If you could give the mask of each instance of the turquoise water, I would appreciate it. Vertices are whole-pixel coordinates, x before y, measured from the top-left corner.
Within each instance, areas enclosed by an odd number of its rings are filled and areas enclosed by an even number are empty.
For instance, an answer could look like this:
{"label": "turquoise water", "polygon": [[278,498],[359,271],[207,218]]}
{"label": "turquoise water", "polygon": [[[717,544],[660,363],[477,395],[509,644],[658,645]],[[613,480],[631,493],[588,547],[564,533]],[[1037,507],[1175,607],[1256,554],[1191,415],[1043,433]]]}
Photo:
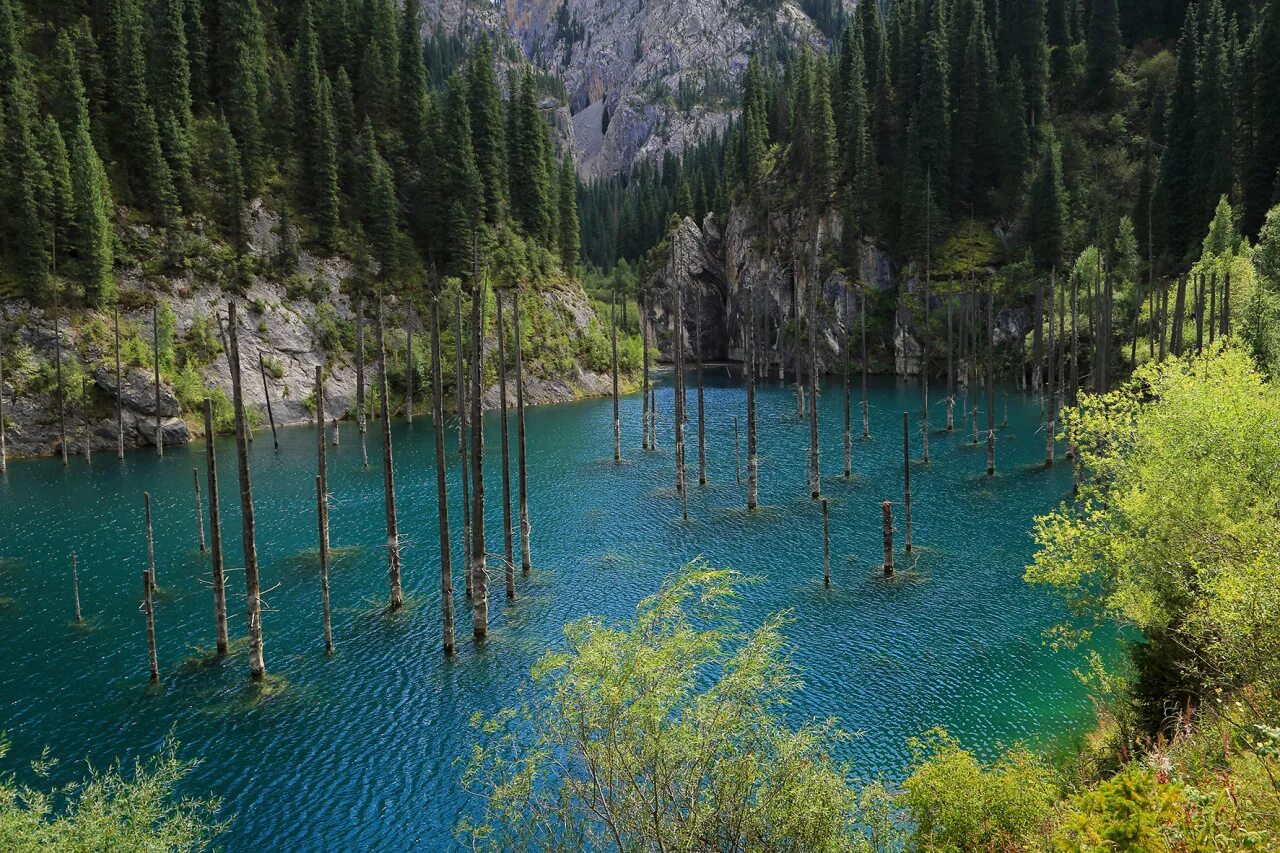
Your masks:
{"label": "turquoise water", "polygon": [[[901,411],[919,411],[919,386],[881,382],[872,389],[872,442],[854,441],[854,480],[842,481],[841,394],[831,385],[821,401],[824,491],[831,499],[833,586],[822,586],[821,516],[804,483],[809,425],[796,419],[790,390],[766,385],[759,394],[762,513],[744,514],[745,490],[734,483],[733,417],[740,416],[745,453],[745,391],[720,368],[707,370],[710,486],[696,488],[696,418],[690,408],[690,524],[683,525],[673,489],[672,390],[660,390],[660,450],[640,452],[639,395],[624,399],[624,465],[611,465],[611,402],[600,400],[528,410],[534,573],[519,580],[516,605],[504,602],[500,570],[491,570],[491,640],[474,646],[460,572],[455,571],[459,655],[441,658],[433,432],[429,419],[394,425],[407,609],[388,618],[379,428],[370,429],[370,470],[362,470],[356,430],[348,424],[330,460],[332,544],[343,549],[331,574],[337,656],[323,656],[318,575],[306,552],[315,548],[314,433],[309,427],[283,430],[278,454],[261,432],[251,452],[263,583],[267,667],[287,685],[267,701],[254,701],[242,653],[209,665],[186,663],[213,645],[212,602],[193,517],[192,467],[205,471],[203,445],[92,461],[15,461],[0,487],[0,725],[15,744],[6,767],[20,768],[46,745],[63,761],[54,779],[77,774],[82,763],[149,754],[173,731],[187,757],[200,757],[188,790],[218,795],[235,819],[225,846],[234,851],[260,850],[262,838],[281,850],[453,848],[451,829],[467,803],[457,786],[472,713],[510,704],[535,657],[561,642],[563,622],[590,612],[622,618],[676,566],[696,556],[763,578],[748,589],[743,615],[749,624],[780,608],[794,609],[789,632],[806,684],[793,711],[797,715],[834,715],[859,736],[844,750],[860,777],[902,777],[906,738],[939,723],[984,755],[1020,738],[1040,745],[1081,730],[1092,718],[1087,700],[1070,671],[1079,658],[1046,650],[1039,633],[1062,614],[1047,595],[1020,580],[1031,551],[1030,521],[1070,493],[1069,467],[1044,471],[1038,402],[1009,392],[1009,426],[998,434],[999,477],[985,479],[985,446],[969,447],[965,430],[931,435],[932,464],[912,466],[915,557],[899,556],[899,578],[889,583],[873,574],[881,558],[880,501],[901,496]],[[163,687],[149,691],[139,575],[146,566],[142,490],[155,502],[159,595],[156,618]],[[219,442],[223,531],[228,567],[242,563],[233,442]],[[498,419],[487,417],[489,551],[502,551]],[[69,556],[79,551],[81,594],[88,630],[72,625]],[[242,574],[228,580],[233,639],[244,630]],[[455,543],[460,532],[457,455],[449,457]],[[944,407],[935,400],[933,423],[943,425]]]}

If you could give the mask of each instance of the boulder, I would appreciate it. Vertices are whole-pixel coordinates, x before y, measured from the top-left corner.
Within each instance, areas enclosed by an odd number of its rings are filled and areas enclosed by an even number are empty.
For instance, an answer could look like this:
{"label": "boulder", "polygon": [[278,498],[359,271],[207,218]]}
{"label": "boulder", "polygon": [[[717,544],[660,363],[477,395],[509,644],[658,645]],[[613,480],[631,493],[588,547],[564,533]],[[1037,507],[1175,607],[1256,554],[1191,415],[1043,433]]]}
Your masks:
{"label": "boulder", "polygon": [[[93,373],[94,381],[99,388],[112,398],[118,398],[123,408],[154,417],[156,413],[156,398],[154,376],[138,368],[124,368],[121,380],[121,388],[117,389],[114,369],[106,366],[99,366]],[[162,381],[160,385],[159,412],[162,418],[173,418],[179,414],[178,400],[170,388]]]}

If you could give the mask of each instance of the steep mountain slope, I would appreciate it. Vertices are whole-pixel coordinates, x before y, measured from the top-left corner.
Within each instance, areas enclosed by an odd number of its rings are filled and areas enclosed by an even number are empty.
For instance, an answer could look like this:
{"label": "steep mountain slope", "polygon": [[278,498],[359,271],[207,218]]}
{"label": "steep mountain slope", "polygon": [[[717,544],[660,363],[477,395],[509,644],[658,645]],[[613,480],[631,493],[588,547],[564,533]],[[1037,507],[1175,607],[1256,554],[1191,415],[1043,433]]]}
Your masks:
{"label": "steep mountain slope", "polygon": [[816,24],[794,0],[775,4],[727,0],[623,0],[506,0],[501,6],[472,0],[422,0],[429,24],[449,30],[468,29],[501,30],[516,40],[533,63],[563,79],[573,120],[573,138],[579,175],[584,181],[628,171],[637,159],[658,160],[667,149],[678,153],[697,140],[724,130],[737,110],[737,94],[750,54],[766,51],[787,51],[801,44],[822,45],[826,40]]}

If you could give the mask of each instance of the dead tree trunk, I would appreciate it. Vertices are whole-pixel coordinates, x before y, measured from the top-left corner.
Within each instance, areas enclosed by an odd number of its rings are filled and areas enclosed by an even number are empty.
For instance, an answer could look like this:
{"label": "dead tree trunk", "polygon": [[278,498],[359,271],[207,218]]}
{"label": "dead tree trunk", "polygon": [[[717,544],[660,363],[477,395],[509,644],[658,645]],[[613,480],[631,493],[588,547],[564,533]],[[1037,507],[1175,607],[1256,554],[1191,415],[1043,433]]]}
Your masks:
{"label": "dead tree trunk", "polygon": [[[57,391],[57,398],[59,417],[60,451],[64,466],[68,464],[68,453],[65,414],[65,397],[63,377],[61,351],[60,310],[55,293],[54,315],[55,359]],[[157,425],[159,416],[158,411],[158,390],[157,393]]]}
{"label": "dead tree trunk", "polygon": [[[455,652],[453,596],[446,468],[442,375],[438,294],[431,297],[432,397],[432,414],[435,437],[435,451],[441,581],[442,609],[442,629],[443,651],[446,656],[452,656]],[[517,352],[520,343],[517,337]]]}
{"label": "dead tree trunk", "polygon": [[829,588],[831,583],[830,535],[829,514],[829,504],[828,499],[824,498],[821,501],[823,528],[824,585]]}
{"label": "dead tree trunk", "polygon": [[264,359],[260,349],[258,355],[261,379],[264,391],[264,397],[273,439],[273,446],[276,451],[279,449],[277,429],[276,428],[267,380]]}
{"label": "dead tree trunk", "polygon": [[905,521],[904,540],[906,553],[910,553],[912,549],[911,501],[910,470],[909,439],[910,429],[908,412],[903,412],[903,475],[904,497],[904,517]]}
{"label": "dead tree trunk", "polygon": [[531,527],[529,518],[528,503],[524,382],[522,355],[522,344],[520,302],[520,292],[516,289],[513,294],[513,300],[517,409],[518,499],[519,506],[522,574],[529,574],[531,570]]}
{"label": "dead tree trunk", "polygon": [[1179,357],[1183,354],[1184,324],[1186,305],[1185,306],[1187,278],[1185,274],[1179,279],[1176,294],[1173,322],[1171,333],[1171,342],[1170,347],[1173,355]]}
{"label": "dead tree trunk", "polygon": [[205,430],[207,481],[209,502],[212,581],[214,599],[217,655],[226,655],[229,646],[226,603],[225,580],[220,520],[217,465],[215,451],[212,401],[205,397],[203,408]]}
{"label": "dead tree trunk", "polygon": [[389,411],[382,295],[378,294],[376,302],[376,342],[378,353],[379,373],[380,411],[382,423],[384,481],[384,494],[388,555],[388,572],[390,595],[388,610],[392,612],[399,610],[403,605],[403,595],[401,581],[401,561],[395,493],[392,438]]}
{"label": "dead tree trunk", "polygon": [[995,470],[994,370],[995,342],[994,307],[994,296],[992,286],[989,282],[988,293],[988,323],[989,331],[986,372],[987,400],[987,476],[994,476]]}
{"label": "dead tree trunk", "polygon": [[163,433],[161,422],[161,401],[160,378],[159,343],[158,312],[157,306],[154,302],[152,307],[153,333],[153,357],[154,379],[155,417],[155,437],[156,455],[162,458],[164,447]]}
{"label": "dead tree trunk", "polygon": [[[758,465],[756,435],[756,412],[755,375],[753,370],[747,370],[747,509],[752,512],[758,508]],[[747,301],[749,317],[746,327],[746,344],[749,364],[755,351],[755,295],[753,287],[747,293]]]}
{"label": "dead tree trunk", "polygon": [[809,279],[806,289],[809,295],[806,313],[806,327],[808,342],[809,395],[810,471],[810,491],[812,500],[819,500],[821,492],[821,474],[820,467],[818,398],[819,394],[819,367],[817,361],[817,338],[818,330],[817,315],[819,278],[820,274],[817,237],[815,237],[814,255]]}
{"label": "dead tree trunk", "polygon": [[705,404],[703,374],[702,330],[702,300],[699,294],[696,319],[696,372],[697,394],[698,440],[699,468],[699,485],[706,487],[707,481],[705,414]]}
{"label": "dead tree trunk", "polygon": [[649,344],[647,328],[647,299],[641,295],[639,305],[639,315],[640,332],[642,340],[642,362],[643,366],[642,389],[642,450],[651,450],[649,435],[651,397],[649,363]]}
{"label": "dead tree trunk", "polygon": [[616,291],[611,291],[610,313],[611,329],[611,352],[612,356],[611,367],[613,418],[613,460],[616,464],[621,462],[620,446],[621,433],[620,424],[620,405],[618,371],[619,367],[617,341]]}
{"label": "dead tree trunk", "polygon": [[413,338],[413,315],[411,309],[406,315],[406,386],[405,407],[407,424],[412,425],[414,413],[413,399],[414,383],[414,369],[412,344]]}
{"label": "dead tree trunk", "polygon": [[[1046,426],[1046,440],[1045,463],[1047,467],[1054,465],[1055,457],[1056,403],[1054,384],[1055,375],[1054,368],[1055,359],[1054,322],[1054,309],[1056,285],[1056,272],[1051,274],[1048,303],[1048,360],[1047,381],[1048,415]],[[1035,368],[1039,370],[1038,360]]]}
{"label": "dead tree trunk", "polygon": [[236,428],[236,442],[242,518],[242,544],[245,563],[245,573],[247,608],[248,652],[250,675],[254,681],[264,680],[266,673],[263,652],[262,604],[256,544],[256,527],[248,453],[249,433],[248,423],[243,401],[241,363],[238,342],[238,324],[235,301],[228,303],[228,337],[230,346],[231,376]]}
{"label": "dead tree trunk", "polygon": [[[1033,328],[1031,385],[1032,393],[1039,394],[1042,387],[1042,360],[1043,356],[1042,343],[1042,326],[1041,321],[1044,316],[1044,282],[1037,278],[1034,300],[1034,312],[1035,324]],[[1048,312],[1052,315],[1052,306]],[[1052,301],[1052,293],[1049,300]]]}
{"label": "dead tree trunk", "polygon": [[471,345],[471,385],[470,390],[471,422],[472,526],[470,544],[470,570],[472,577],[473,603],[473,634],[476,640],[485,640],[488,632],[488,576],[485,545],[482,400],[483,388],[483,356],[484,286],[479,273],[478,250],[478,245],[473,249]]}
{"label": "dead tree trunk", "polygon": [[883,554],[882,572],[885,578],[893,577],[895,572],[894,559],[894,535],[892,501],[882,501],[882,520]]}
{"label": "dead tree trunk", "polygon": [[356,368],[357,390],[356,397],[357,423],[360,438],[363,466],[367,470],[369,466],[367,448],[367,424],[365,399],[366,395],[365,376],[365,324],[363,294],[357,294],[355,307],[356,315]]}
{"label": "dead tree trunk", "polygon": [[116,390],[115,411],[116,419],[117,453],[118,459],[124,459],[123,406],[121,400],[121,383],[122,379],[119,322],[119,308],[117,304],[113,309],[114,319],[115,369]]}
{"label": "dead tree trunk", "polygon": [[92,431],[88,384],[87,377],[82,377],[81,395],[83,415],[83,453],[88,464],[92,462]]}
{"label": "dead tree trunk", "polygon": [[1194,303],[1196,334],[1196,356],[1202,355],[1204,340],[1204,322],[1206,286],[1205,276],[1202,272],[1197,278]]}
{"label": "dead tree trunk", "polygon": [[203,554],[206,550],[206,543],[204,525],[203,511],[198,469],[192,468],[193,478],[195,513],[195,517],[197,522],[199,550]]}
{"label": "dead tree trunk", "polygon": [[461,289],[461,284],[455,298],[455,384],[458,425],[458,450],[461,461],[460,477],[463,513],[462,552],[466,596],[470,598],[473,594],[473,578],[470,568],[471,516],[469,482],[468,424],[469,416],[467,386],[468,382],[464,368],[464,351],[469,345],[464,334]]}
{"label": "dead tree trunk", "polygon": [[861,327],[862,397],[861,406],[862,412],[863,440],[870,440],[869,421],[868,372],[869,371],[868,360],[866,321],[867,310],[866,299],[866,286],[864,282],[861,288],[861,304],[860,317]]}
{"label": "dead tree trunk", "polygon": [[157,582],[154,540],[151,500],[148,492],[144,492],[144,514],[149,576],[153,585]]}
{"label": "dead tree trunk", "polygon": [[1208,309],[1208,339],[1211,346],[1215,343],[1217,333],[1217,274],[1214,270],[1210,275]]}
{"label": "dead tree trunk", "polygon": [[142,575],[144,590],[144,603],[143,608],[145,617],[148,647],[150,682],[154,684],[160,681],[159,673],[154,616],[154,605],[153,601],[154,581],[149,572],[144,571]]}
{"label": "dead tree trunk", "polygon": [[325,416],[323,376],[323,365],[317,365],[315,369],[315,388],[318,474],[316,479],[317,493],[317,511],[323,626],[326,655],[333,654],[334,650],[331,621],[329,575],[330,549],[327,471],[327,451],[325,437]]}
{"label": "dead tree trunk", "polygon": [[339,419],[335,416],[332,420],[332,446],[337,448],[340,444],[340,434]]}
{"label": "dead tree trunk", "polygon": [[78,579],[77,556],[74,550],[71,554],[71,572],[74,610],[75,622],[79,624],[83,623],[79,591]]}
{"label": "dead tree trunk", "polygon": [[502,448],[501,458],[502,464],[503,531],[504,551],[504,575],[507,600],[515,600],[515,570],[512,531],[512,515],[509,446],[509,423],[507,401],[506,359],[503,301],[503,291],[497,288],[496,293],[496,324],[499,365],[498,369],[501,424],[500,428]]}

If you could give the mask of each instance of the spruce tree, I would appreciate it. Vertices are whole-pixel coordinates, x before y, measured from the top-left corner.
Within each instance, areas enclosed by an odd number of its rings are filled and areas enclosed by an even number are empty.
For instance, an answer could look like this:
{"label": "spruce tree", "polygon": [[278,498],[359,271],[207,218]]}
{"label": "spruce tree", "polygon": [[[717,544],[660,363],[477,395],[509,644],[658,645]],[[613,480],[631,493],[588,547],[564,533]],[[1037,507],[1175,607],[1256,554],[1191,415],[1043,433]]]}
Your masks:
{"label": "spruce tree", "polygon": [[337,249],[337,232],[340,222],[341,208],[336,128],[332,105],[332,91],[328,78],[321,76],[319,83],[320,88],[314,125],[316,137],[311,146],[312,162],[313,201],[321,245],[330,250]]}
{"label": "spruce tree", "polygon": [[1036,171],[1028,191],[1026,219],[1024,228],[1026,241],[1039,268],[1048,271],[1061,263],[1065,246],[1065,232],[1067,224],[1067,209],[1060,148],[1052,125],[1044,125],[1041,130],[1040,153]]}
{"label": "spruce tree", "polygon": [[219,85],[224,113],[233,137],[239,146],[239,161],[247,193],[256,193],[261,186],[266,167],[262,119],[269,93],[265,40],[262,22],[256,0],[222,0],[219,4],[219,36],[215,54],[218,58]]}
{"label": "spruce tree", "polygon": [[951,120],[950,73],[945,26],[938,4],[934,22],[922,46],[919,98],[915,105],[914,120],[917,135],[916,139],[920,170],[932,188],[932,197],[939,206],[946,209],[949,197],[949,179],[951,172]]}
{"label": "spruce tree", "polygon": [[236,251],[237,256],[243,256],[248,251],[248,226],[244,209],[245,187],[239,152],[241,148],[227,119],[222,117],[219,122],[215,164],[218,180],[219,208],[219,221],[228,240]]}
{"label": "spruce tree", "polygon": [[368,183],[364,220],[365,232],[370,241],[373,258],[379,266],[379,279],[385,283],[394,280],[396,273],[396,246],[399,232],[398,217],[399,204],[395,192],[394,176],[389,165],[378,151],[371,124],[366,124],[364,136],[365,171]]}
{"label": "spruce tree", "polygon": [[0,0],[0,145],[0,163],[4,180],[0,192],[6,212],[2,227],[8,255],[17,259],[19,269],[31,295],[43,297],[50,260],[48,252],[50,237],[46,220],[42,217],[41,202],[47,180],[44,163],[36,147],[33,89],[28,60],[20,35],[11,0]]}
{"label": "spruce tree", "polygon": [[862,28],[858,26],[847,31],[846,44],[848,67],[842,71],[845,89],[844,99],[846,113],[843,153],[844,184],[843,239],[847,262],[852,263],[857,241],[875,224],[870,220],[875,204],[876,164],[869,131],[870,120]]}
{"label": "spruce tree", "polygon": [[441,138],[439,146],[442,170],[445,174],[443,197],[450,200],[446,254],[450,258],[453,272],[460,272],[469,268],[471,254],[471,235],[482,219],[484,208],[484,184],[475,161],[465,83],[460,75],[455,74],[449,80],[444,109],[441,116]]}
{"label": "spruce tree", "polygon": [[532,73],[521,78],[518,97],[512,105],[514,135],[510,142],[511,161],[510,178],[510,195],[512,212],[527,234],[540,241],[545,241],[551,225],[550,205],[548,196],[546,154],[546,125],[537,104]]}
{"label": "spruce tree", "polygon": [[1242,182],[1244,189],[1244,205],[1243,226],[1245,234],[1256,235],[1262,226],[1267,212],[1274,202],[1280,168],[1280,101],[1275,92],[1275,81],[1280,79],[1280,2],[1271,1],[1260,6],[1257,22],[1249,40],[1241,66],[1242,75],[1237,90],[1241,101],[1249,103],[1248,116],[1241,115],[1241,136],[1245,139]]}
{"label": "spruce tree", "polygon": [[810,79],[811,92],[809,97],[810,113],[808,119],[811,137],[811,202],[815,211],[822,212],[829,207],[834,196],[840,173],[840,160],[838,155],[835,126],[830,92],[829,63],[826,57],[816,57]]}
{"label": "spruce tree", "polygon": [[580,231],[577,200],[576,181],[572,160],[566,156],[559,172],[558,190],[559,224],[558,246],[561,265],[567,275],[575,275],[580,255]]}
{"label": "spruce tree", "polygon": [[[1233,172],[1233,127],[1230,56],[1233,52],[1221,0],[1210,0],[1203,17],[1203,35],[1197,72],[1194,159],[1195,174],[1192,189],[1196,218],[1201,228],[1211,217],[1219,198],[1231,192]],[[1191,239],[1198,237],[1194,232]]]}
{"label": "spruce tree", "polygon": [[365,7],[367,32],[359,48],[360,59],[356,84],[357,106],[364,115],[375,120],[380,131],[390,121],[395,102],[395,95],[398,83],[398,70],[399,56],[396,20],[397,14],[395,0],[368,0]]}
{"label": "spruce tree", "polygon": [[66,146],[56,120],[49,114],[41,124],[37,136],[38,150],[46,170],[42,216],[45,222],[49,223],[51,248],[54,253],[52,260],[59,265],[59,274],[64,272],[64,260],[69,253],[68,249],[74,206],[70,165]]}
{"label": "spruce tree", "polygon": [[1098,92],[1107,92],[1111,89],[1113,75],[1120,65],[1122,45],[1118,1],[1114,0],[1091,0],[1086,42],[1087,50],[1087,78],[1089,89]]}
{"label": "spruce tree", "polygon": [[747,192],[754,197],[762,185],[768,145],[768,121],[764,80],[759,58],[754,55],[748,63],[744,89],[742,152]]}
{"label": "spruce tree", "polygon": [[1028,122],[1033,125],[1038,124],[1046,115],[1048,108],[1048,37],[1046,0],[1016,0],[1016,2],[1002,3],[999,23],[1001,28],[1000,53],[1003,63],[1008,67],[1016,58],[1022,70],[1024,93],[1028,111]]}
{"label": "spruce tree", "polygon": [[1175,258],[1181,260],[1192,245],[1193,235],[1205,222],[1196,198],[1194,173],[1197,156],[1195,149],[1197,132],[1196,113],[1197,109],[1196,88],[1199,26],[1195,6],[1190,5],[1178,46],[1177,69],[1165,127],[1165,150],[1162,156],[1155,205],[1161,210],[1166,232],[1167,246]]}
{"label": "spruce tree", "polygon": [[[473,148],[485,189],[485,220],[490,223],[497,223],[504,216],[508,181],[505,133],[501,95],[493,68],[493,53],[488,37],[482,35],[472,48],[467,69],[468,96]],[[523,168],[518,162],[515,168]]]}

